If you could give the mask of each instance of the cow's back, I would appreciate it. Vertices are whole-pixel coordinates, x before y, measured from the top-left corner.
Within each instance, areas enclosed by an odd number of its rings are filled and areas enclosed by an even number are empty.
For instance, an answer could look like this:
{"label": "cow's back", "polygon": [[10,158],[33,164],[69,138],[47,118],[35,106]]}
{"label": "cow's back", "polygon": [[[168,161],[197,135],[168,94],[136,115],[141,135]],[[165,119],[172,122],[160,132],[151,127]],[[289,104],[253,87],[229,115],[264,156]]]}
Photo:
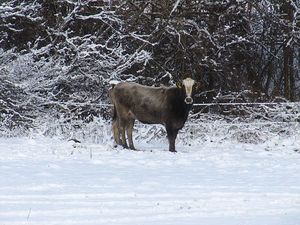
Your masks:
{"label": "cow's back", "polygon": [[134,118],[139,120],[145,123],[163,123],[166,115],[167,107],[166,103],[167,93],[168,88],[164,87],[150,87],[141,85],[134,83],[129,83],[125,82],[123,83],[118,83],[113,90],[113,97],[116,104],[123,109],[129,112]]}

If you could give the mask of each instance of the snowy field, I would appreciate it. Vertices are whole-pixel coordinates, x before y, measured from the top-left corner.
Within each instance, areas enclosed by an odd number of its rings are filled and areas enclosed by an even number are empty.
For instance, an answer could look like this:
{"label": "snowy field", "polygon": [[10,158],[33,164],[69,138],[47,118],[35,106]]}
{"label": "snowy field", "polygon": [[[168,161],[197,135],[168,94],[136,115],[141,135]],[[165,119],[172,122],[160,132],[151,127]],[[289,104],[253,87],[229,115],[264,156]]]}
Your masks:
{"label": "snowy field", "polygon": [[112,147],[112,143],[104,144],[95,144],[83,143],[75,145],[57,138],[0,138],[0,225],[48,225],[52,224],[63,225],[74,224],[87,225],[91,224],[163,225],[300,225],[300,156],[299,151],[300,137],[291,137],[275,137],[270,141],[254,144],[241,143],[233,140],[220,142],[210,141],[194,142],[189,146],[183,140],[178,143],[178,153],[168,153],[166,141],[159,142],[153,141],[148,142],[136,141],[136,146],[144,151],[132,151]]}

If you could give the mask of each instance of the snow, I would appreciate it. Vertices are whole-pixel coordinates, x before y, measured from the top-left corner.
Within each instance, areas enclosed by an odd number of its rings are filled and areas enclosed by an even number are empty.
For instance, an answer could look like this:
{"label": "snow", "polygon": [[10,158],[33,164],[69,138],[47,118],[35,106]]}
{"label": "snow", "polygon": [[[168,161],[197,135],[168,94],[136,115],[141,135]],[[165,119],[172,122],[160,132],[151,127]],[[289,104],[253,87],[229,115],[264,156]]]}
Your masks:
{"label": "snow", "polygon": [[177,8],[181,0],[177,0],[174,5],[173,9],[171,10],[170,15],[172,15],[172,14]]}
{"label": "snow", "polygon": [[89,224],[174,225],[192,224],[219,225],[300,225],[300,155],[295,150],[300,141],[293,138],[277,139],[267,143],[253,144],[238,143],[233,141],[192,143],[190,147],[179,140],[177,147],[179,152],[175,154],[168,152],[166,143],[153,140],[147,143],[141,140],[136,142],[136,146],[143,151],[132,151],[112,147],[112,143],[100,144],[68,142],[57,138],[22,138],[0,139],[0,225],[36,224],[40,225],[61,224]]}

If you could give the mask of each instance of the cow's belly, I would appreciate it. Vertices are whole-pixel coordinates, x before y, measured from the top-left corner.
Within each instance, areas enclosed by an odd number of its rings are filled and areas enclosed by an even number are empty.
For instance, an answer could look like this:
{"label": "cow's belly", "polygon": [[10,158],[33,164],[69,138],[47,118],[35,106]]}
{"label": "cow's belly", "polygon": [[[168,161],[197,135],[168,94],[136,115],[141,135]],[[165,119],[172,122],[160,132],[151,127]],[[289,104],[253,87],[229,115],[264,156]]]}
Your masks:
{"label": "cow's belly", "polygon": [[148,124],[163,124],[162,117],[163,119],[162,113],[154,110],[150,111],[142,110],[136,110],[131,112],[133,117],[143,123]]}

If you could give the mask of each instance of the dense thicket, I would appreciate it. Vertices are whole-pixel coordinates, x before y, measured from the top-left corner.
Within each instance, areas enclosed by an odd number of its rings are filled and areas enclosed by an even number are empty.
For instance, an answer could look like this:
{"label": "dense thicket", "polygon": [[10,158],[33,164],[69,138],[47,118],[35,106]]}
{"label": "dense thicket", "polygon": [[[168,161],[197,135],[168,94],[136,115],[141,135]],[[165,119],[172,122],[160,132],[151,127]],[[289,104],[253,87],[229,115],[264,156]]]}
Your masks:
{"label": "dense thicket", "polygon": [[0,4],[0,119],[1,127],[29,129],[44,120],[66,122],[73,120],[91,121],[96,116],[107,114],[98,105],[107,101],[108,82],[113,79],[124,80],[133,80],[143,83],[168,85],[178,79],[189,75],[202,82],[207,99],[199,98],[198,101],[211,101],[216,95],[221,96],[232,92],[253,93],[270,99],[276,96],[282,96],[289,100],[299,100],[300,89],[299,58],[300,0],[294,0],[176,0],[153,0],[149,1],[133,0],[105,0],[101,1],[89,0],[9,0]]}

